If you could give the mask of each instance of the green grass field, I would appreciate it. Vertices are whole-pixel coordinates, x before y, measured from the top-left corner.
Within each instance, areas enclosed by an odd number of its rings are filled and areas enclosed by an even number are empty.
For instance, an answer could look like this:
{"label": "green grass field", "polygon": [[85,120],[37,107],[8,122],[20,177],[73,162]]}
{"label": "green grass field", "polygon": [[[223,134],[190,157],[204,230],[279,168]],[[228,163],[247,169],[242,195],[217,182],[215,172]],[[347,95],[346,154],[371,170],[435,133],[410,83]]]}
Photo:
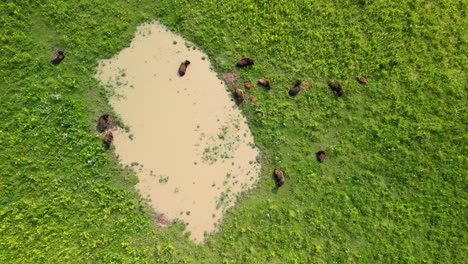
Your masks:
{"label": "green grass field", "polygon": [[[0,3],[0,212],[0,263],[382,263],[464,263],[468,257],[467,156],[468,21],[466,1],[447,0],[437,1],[344,1],[291,1],[239,0],[225,1],[147,0],[17,1],[7,0]],[[183,223],[178,223],[164,230],[155,229],[149,208],[134,191],[136,176],[120,167],[112,153],[105,150],[94,128],[98,113],[113,112],[107,103],[108,93],[93,76],[99,59],[111,57],[130,43],[137,25],[156,19],[204,50],[218,72],[237,71],[240,84],[266,76],[273,83],[270,92],[256,87],[248,92],[260,99],[257,105],[245,104],[243,110],[263,155],[263,169],[258,188],[241,197],[236,207],[227,213],[219,233],[209,237],[205,245],[195,245],[183,235]],[[275,194],[271,173],[274,167],[284,170],[287,183]],[[296,80],[311,79],[311,86],[292,98],[287,93]],[[58,66],[50,64],[52,47],[64,48],[67,58]],[[255,58],[255,65],[247,69],[235,69],[234,63],[243,56]],[[335,79],[344,85],[345,96],[338,98],[326,85]],[[321,164],[315,160],[315,151],[327,149],[327,159]],[[360,85],[355,79],[362,75],[368,79],[368,85]]]}

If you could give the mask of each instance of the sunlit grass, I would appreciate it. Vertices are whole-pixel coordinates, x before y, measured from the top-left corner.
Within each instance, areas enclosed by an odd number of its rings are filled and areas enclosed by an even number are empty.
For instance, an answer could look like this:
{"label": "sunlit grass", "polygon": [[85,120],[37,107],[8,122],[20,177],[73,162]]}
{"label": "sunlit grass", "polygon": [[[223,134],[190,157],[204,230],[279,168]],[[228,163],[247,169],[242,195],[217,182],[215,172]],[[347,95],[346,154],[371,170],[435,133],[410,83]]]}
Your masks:
{"label": "sunlit grass", "polygon": [[[467,74],[466,4],[462,1],[420,2],[408,1],[320,1],[159,1],[62,1],[43,1],[39,4],[13,1],[0,4],[0,59],[0,238],[0,262],[91,262],[252,263],[408,262],[461,263],[466,257],[466,243],[467,99]],[[137,179],[132,173],[119,167],[115,157],[101,146],[99,135],[93,131],[98,114],[112,111],[105,98],[110,94],[93,78],[98,59],[110,57],[129,44],[137,24],[157,19],[206,51],[218,72],[235,71],[239,74],[239,87],[263,77],[270,78],[272,89],[267,91],[255,85],[246,95],[253,94],[260,102],[242,106],[257,144],[262,150],[263,171],[259,187],[240,199],[238,205],[227,214],[219,232],[209,238],[206,245],[196,246],[182,235],[183,223],[178,223],[164,230],[155,229],[147,206],[132,189]],[[292,99],[287,93],[296,80],[311,80],[311,86]],[[275,167],[285,171],[286,183],[275,193],[271,173]],[[66,57],[60,65],[50,65],[50,51],[55,46],[64,49]],[[235,69],[234,63],[243,56],[255,58],[255,65],[247,69]],[[335,80],[343,84],[345,96],[338,98],[326,84]],[[314,158],[319,149],[327,150],[327,159],[320,165]],[[362,74],[370,82],[362,86],[355,79]]]}

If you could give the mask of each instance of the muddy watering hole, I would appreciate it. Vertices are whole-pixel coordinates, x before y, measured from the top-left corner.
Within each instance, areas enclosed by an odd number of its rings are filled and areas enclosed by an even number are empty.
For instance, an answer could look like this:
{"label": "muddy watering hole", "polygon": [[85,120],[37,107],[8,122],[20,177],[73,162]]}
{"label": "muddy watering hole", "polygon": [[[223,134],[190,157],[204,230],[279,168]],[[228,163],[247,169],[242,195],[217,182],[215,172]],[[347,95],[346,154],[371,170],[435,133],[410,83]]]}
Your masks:
{"label": "muddy watering hole", "polygon": [[[253,187],[257,180],[260,168],[255,159],[259,153],[245,119],[227,91],[223,83],[212,70],[206,54],[192,47],[181,37],[169,31],[163,26],[157,23],[140,25],[131,44],[110,60],[102,60],[97,70],[97,76],[102,83],[114,90],[114,94],[110,99],[110,103],[125,125],[129,127],[128,133],[121,129],[114,131],[114,141],[115,151],[123,165],[133,166],[139,178],[139,182],[136,186],[143,198],[147,198],[155,211],[170,220],[179,219],[187,223],[186,230],[191,233],[191,239],[197,242],[203,242],[204,234],[216,231],[218,223],[226,209],[234,205],[236,198],[240,193]],[[190,61],[184,76],[180,77],[178,73],[179,65],[186,60]]]}

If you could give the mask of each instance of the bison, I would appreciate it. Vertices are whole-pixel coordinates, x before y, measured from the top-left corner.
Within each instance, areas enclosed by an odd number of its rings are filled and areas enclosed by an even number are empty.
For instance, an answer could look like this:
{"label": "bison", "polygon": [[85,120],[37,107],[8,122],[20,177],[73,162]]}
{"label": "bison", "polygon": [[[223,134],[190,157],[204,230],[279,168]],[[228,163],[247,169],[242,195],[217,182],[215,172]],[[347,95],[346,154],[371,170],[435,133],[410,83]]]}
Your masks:
{"label": "bison", "polygon": [[270,89],[271,89],[269,80],[268,80],[264,78],[260,79],[259,79],[257,83],[260,85],[264,86],[265,88],[269,90]]}
{"label": "bison", "polygon": [[301,82],[300,80],[296,80],[294,87],[289,90],[289,95],[291,96],[295,96],[300,92],[301,88]]}
{"label": "bison", "polygon": [[109,130],[107,131],[106,131],[103,138],[103,142],[104,146],[108,149],[112,143],[113,141],[113,135],[111,131]]}
{"label": "bison", "polygon": [[254,63],[254,60],[250,58],[243,58],[239,60],[236,64],[237,67],[245,67],[251,65],[255,64]]}
{"label": "bison", "polygon": [[184,62],[183,61],[179,67],[178,72],[179,76],[184,76],[186,72],[187,68],[190,63],[190,61],[186,60]]}
{"label": "bison", "polygon": [[52,64],[57,65],[63,60],[65,56],[63,51],[61,50],[60,49],[57,53],[56,57],[51,60],[51,62]]}
{"label": "bison", "polygon": [[99,117],[97,125],[97,129],[99,132],[103,132],[108,128],[109,124],[109,116],[108,114],[104,114]]}
{"label": "bison", "polygon": [[250,90],[252,86],[251,85],[250,83],[245,83],[244,86],[245,88]]}
{"label": "bison", "polygon": [[344,94],[343,89],[341,84],[340,84],[336,81],[329,83],[329,87],[334,91],[336,92],[338,96],[342,96]]}
{"label": "bison", "polygon": [[326,152],[323,150],[319,150],[321,151],[316,152],[316,157],[318,162],[322,163],[325,160],[326,156]]}
{"label": "bison", "polygon": [[243,90],[242,90],[238,88],[236,88],[234,92],[234,96],[238,104],[242,103],[244,100],[244,94]]}
{"label": "bison", "polygon": [[273,173],[273,176],[276,182],[276,186],[279,188],[280,187],[284,184],[285,180],[284,174],[283,171],[276,169],[275,169]]}
{"label": "bison", "polygon": [[357,79],[359,83],[363,84],[367,84],[368,82],[366,78],[362,76],[360,77],[357,78]]}
{"label": "bison", "polygon": [[249,95],[249,97],[248,97],[250,101],[253,101],[251,102],[255,103],[257,102],[257,98],[253,95]]}

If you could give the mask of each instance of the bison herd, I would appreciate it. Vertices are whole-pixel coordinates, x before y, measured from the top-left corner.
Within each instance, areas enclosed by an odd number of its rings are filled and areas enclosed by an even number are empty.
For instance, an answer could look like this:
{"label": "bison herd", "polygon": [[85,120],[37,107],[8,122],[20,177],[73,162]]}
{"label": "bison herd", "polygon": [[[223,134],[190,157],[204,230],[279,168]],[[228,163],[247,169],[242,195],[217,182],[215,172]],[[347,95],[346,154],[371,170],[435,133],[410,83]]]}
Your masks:
{"label": "bison herd", "polygon": [[[109,148],[113,141],[113,135],[110,129],[114,122],[113,117],[107,114],[104,114],[99,117],[96,128],[98,132],[102,133],[102,142],[105,148]],[[277,188],[281,187],[285,182],[285,176],[284,172],[278,169],[274,169],[273,173],[273,177],[276,183]],[[337,94],[337,96],[342,96],[344,93],[342,85],[336,81],[328,83],[329,88]],[[56,65],[60,64],[65,57],[64,51],[58,49],[51,61],[52,64]],[[291,96],[297,96],[301,90],[301,86],[302,82],[300,80],[296,80],[293,87],[289,89],[288,94]],[[254,60],[250,58],[245,57],[236,62],[236,67],[247,67],[254,64]],[[237,103],[240,104],[244,101],[244,90],[235,87],[234,92],[234,98]],[[190,65],[190,61],[186,60],[179,65],[178,72],[179,76],[184,76],[189,65]],[[326,159],[326,153],[323,149],[315,153],[317,161],[321,163]],[[266,89],[271,90],[270,81],[264,78],[258,80],[257,84],[264,87]],[[367,84],[368,82],[366,78],[361,76],[357,78],[357,81],[362,84]],[[253,95],[249,95],[248,99],[254,103],[257,103],[257,98]],[[249,90],[252,88],[251,83],[244,83],[244,87]],[[305,88],[310,88],[310,80],[305,81]],[[233,85],[235,82],[225,83]],[[235,79],[235,75],[231,76],[231,78]]]}
{"label": "bison herd", "polygon": [[[343,85],[336,81],[328,83],[329,88],[336,93],[337,96],[340,97],[344,95]],[[288,94],[292,97],[298,95],[301,90],[302,81],[296,80],[294,83],[293,87],[289,89]],[[254,64],[254,60],[250,58],[244,57],[237,61],[236,64],[237,67],[246,67]],[[238,104],[242,103],[244,100],[243,94],[239,88],[234,88],[234,98]],[[262,86],[269,91],[271,88],[269,80],[263,78],[258,80],[257,84]],[[367,84],[366,78],[361,76],[357,78],[357,81],[362,84]],[[305,80],[305,88],[310,88],[311,84],[310,80]],[[244,83],[244,87],[249,90],[251,89],[251,83]],[[251,102],[257,102],[256,98]]]}
{"label": "bison herd", "polygon": [[[343,96],[344,94],[343,86],[337,81],[333,81],[328,83],[328,87],[339,97]],[[276,183],[277,188],[281,187],[285,181],[285,176],[284,172],[278,169],[274,169],[273,173],[273,177]],[[292,97],[297,96],[301,90],[302,81],[297,79],[294,83],[293,87],[289,89],[288,94]],[[250,58],[244,57],[237,61],[236,64],[237,67],[246,67],[254,64],[254,60]],[[234,88],[234,98],[239,105],[244,101],[244,92],[238,88]],[[326,156],[326,152],[324,150],[320,150],[315,153],[317,161],[321,163],[325,160]],[[264,87],[265,89],[270,90],[271,88],[270,81],[264,78],[258,80],[257,84]],[[361,84],[367,84],[368,82],[365,77],[362,76],[357,78],[357,81]],[[310,80],[306,80],[304,85],[306,88],[310,88],[311,84]],[[253,95],[249,95],[249,99],[256,104],[257,100]],[[251,89],[251,83],[245,83],[244,87],[249,90]],[[226,84],[234,86],[234,82],[226,83]]]}
{"label": "bison herd", "polygon": [[[276,188],[281,187],[285,182],[285,175],[283,171],[278,169],[274,169],[273,173],[273,177],[276,184]],[[237,75],[231,72],[223,74],[223,79],[228,86],[234,87],[236,83]],[[239,88],[234,88],[233,97],[237,104],[242,104],[245,99],[245,95],[243,90]],[[298,95],[301,90],[302,80],[296,80],[292,88],[290,88],[288,93],[290,96],[294,96]],[[254,65],[254,60],[250,58],[244,57],[237,61],[236,64],[237,67],[246,67]],[[329,83],[329,87],[339,96],[343,96],[343,88],[337,81]],[[186,60],[179,65],[178,72],[179,76],[184,76],[190,61]],[[257,81],[257,84],[263,87],[267,90],[271,90],[271,85],[269,79],[262,78]],[[321,163],[325,160],[326,154],[324,150],[319,150],[316,154],[317,161]],[[251,102],[256,103],[258,99],[252,94],[247,97]],[[252,85],[246,81],[244,84],[244,88],[248,90],[252,89]],[[310,88],[311,83],[310,80],[305,80],[305,88]],[[367,80],[363,77],[359,77],[358,80],[361,83],[366,84]],[[104,137],[104,144],[107,145],[106,141],[106,137]]]}

